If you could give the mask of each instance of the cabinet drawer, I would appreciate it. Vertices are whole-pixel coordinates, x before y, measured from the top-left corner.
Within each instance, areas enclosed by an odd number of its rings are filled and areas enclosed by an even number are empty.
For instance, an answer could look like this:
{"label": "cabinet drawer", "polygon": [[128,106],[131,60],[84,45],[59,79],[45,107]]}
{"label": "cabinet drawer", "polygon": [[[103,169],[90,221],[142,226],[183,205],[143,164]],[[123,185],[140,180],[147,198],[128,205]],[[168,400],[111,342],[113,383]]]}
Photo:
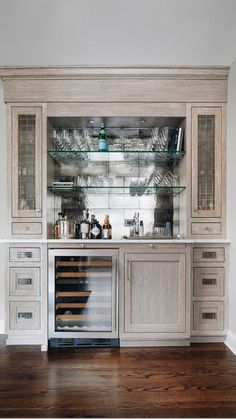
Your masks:
{"label": "cabinet drawer", "polygon": [[209,267],[198,267],[193,269],[193,284],[194,296],[224,296],[224,267],[219,268]]}
{"label": "cabinet drawer", "polygon": [[23,262],[27,261],[32,262],[38,261],[37,262],[41,260],[41,250],[39,247],[35,248],[25,247],[11,247],[9,250],[9,260],[13,262]]}
{"label": "cabinet drawer", "polygon": [[9,326],[10,330],[40,330],[40,302],[16,301],[10,301],[9,306]]}
{"label": "cabinet drawer", "polygon": [[12,222],[12,234],[19,235],[38,235],[42,234],[42,223],[38,223],[34,222],[30,223],[16,222]]}
{"label": "cabinet drawer", "polygon": [[193,329],[202,331],[223,330],[224,328],[224,302],[193,302]]}
{"label": "cabinet drawer", "polygon": [[196,262],[224,262],[225,260],[225,249],[222,247],[197,247],[193,249],[193,261]]}
{"label": "cabinet drawer", "polygon": [[204,223],[197,222],[193,222],[191,225],[192,235],[220,235],[222,231],[222,228],[221,223],[216,222],[210,223],[202,222]]}
{"label": "cabinet drawer", "polygon": [[32,268],[10,267],[9,277],[10,281],[10,296],[21,295],[25,295],[40,296],[40,268]]}

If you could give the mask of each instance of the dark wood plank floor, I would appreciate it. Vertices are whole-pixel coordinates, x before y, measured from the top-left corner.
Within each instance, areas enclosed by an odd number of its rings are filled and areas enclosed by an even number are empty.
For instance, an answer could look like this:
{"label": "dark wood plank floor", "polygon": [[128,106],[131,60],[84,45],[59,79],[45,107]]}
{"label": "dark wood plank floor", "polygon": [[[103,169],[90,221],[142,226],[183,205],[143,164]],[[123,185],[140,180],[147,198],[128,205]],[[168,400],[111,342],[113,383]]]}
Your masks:
{"label": "dark wood plank floor", "polygon": [[23,347],[0,349],[0,417],[124,417],[129,418],[162,417],[236,417],[236,357],[222,344],[196,344],[188,348],[111,348],[87,348],[42,353],[37,349]]}

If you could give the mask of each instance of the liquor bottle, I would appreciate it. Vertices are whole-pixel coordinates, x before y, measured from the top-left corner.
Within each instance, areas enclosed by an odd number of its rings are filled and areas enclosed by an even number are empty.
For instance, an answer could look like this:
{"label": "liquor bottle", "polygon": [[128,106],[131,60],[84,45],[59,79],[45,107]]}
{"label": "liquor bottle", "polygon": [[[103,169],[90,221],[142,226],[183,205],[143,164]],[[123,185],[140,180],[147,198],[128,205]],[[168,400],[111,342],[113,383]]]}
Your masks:
{"label": "liquor bottle", "polygon": [[109,216],[108,214],[106,215],[105,216],[103,227],[103,239],[111,239],[112,237],[112,227],[109,220]]}
{"label": "liquor bottle", "polygon": [[83,239],[89,239],[90,231],[90,224],[88,220],[88,214],[87,210],[83,210],[83,218],[80,224],[80,238]]}
{"label": "liquor bottle", "polygon": [[137,212],[135,212],[134,217],[135,233],[135,235],[139,235],[139,213]]}
{"label": "liquor bottle", "polygon": [[140,220],[139,230],[139,234],[142,238],[144,235],[144,227],[143,220]]}
{"label": "liquor bottle", "polygon": [[99,144],[99,151],[108,151],[108,147],[107,136],[106,132],[104,128],[104,124],[102,123],[100,131],[98,136]]}
{"label": "liquor bottle", "polygon": [[57,239],[58,239],[58,222],[62,220],[64,217],[62,213],[60,211],[58,214],[58,218],[55,223],[54,226],[54,238]]}
{"label": "liquor bottle", "polygon": [[91,215],[90,232],[90,238],[93,239],[101,239],[102,237],[102,228],[95,216],[94,214]]}

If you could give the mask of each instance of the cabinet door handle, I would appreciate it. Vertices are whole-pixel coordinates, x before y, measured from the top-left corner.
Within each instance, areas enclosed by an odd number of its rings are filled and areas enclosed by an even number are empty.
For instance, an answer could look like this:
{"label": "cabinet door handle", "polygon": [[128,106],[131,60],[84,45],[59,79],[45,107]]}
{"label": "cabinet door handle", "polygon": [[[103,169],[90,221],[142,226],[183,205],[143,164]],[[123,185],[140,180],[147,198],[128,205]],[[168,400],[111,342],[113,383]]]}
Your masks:
{"label": "cabinet door handle", "polygon": [[17,258],[19,259],[26,258],[30,259],[28,258],[32,258],[32,252],[28,251],[24,251],[26,252],[18,252],[17,254]]}
{"label": "cabinet door handle", "polygon": [[202,285],[216,285],[216,278],[202,278]]}
{"label": "cabinet door handle", "polygon": [[216,319],[216,313],[214,312],[203,312],[202,315],[202,319]]}
{"label": "cabinet door handle", "polygon": [[18,319],[28,320],[33,318],[33,313],[31,312],[18,312]]}
{"label": "cabinet door handle", "polygon": [[32,278],[18,278],[17,282],[19,286],[20,285],[32,285]]}
{"label": "cabinet door handle", "polygon": [[206,258],[215,259],[217,257],[217,253],[213,251],[203,251],[202,254],[202,258]]}

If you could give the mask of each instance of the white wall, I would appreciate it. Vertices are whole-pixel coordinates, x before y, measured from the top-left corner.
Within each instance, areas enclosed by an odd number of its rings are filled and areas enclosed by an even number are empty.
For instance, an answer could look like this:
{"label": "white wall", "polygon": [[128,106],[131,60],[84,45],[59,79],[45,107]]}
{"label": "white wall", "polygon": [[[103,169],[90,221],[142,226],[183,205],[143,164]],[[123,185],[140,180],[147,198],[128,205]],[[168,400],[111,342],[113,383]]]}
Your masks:
{"label": "white wall", "polygon": [[231,63],[234,57],[236,33],[235,17],[236,13],[236,0],[230,0],[19,0],[0,0],[0,65],[5,65],[96,64],[162,64],[166,65],[185,64],[194,65],[219,64],[226,65]]}
{"label": "white wall", "polygon": [[227,203],[228,211],[228,235],[232,242],[230,248],[230,282],[229,286],[230,304],[229,303],[230,311],[230,323],[229,328],[236,336],[236,171],[235,167],[236,155],[236,58],[231,66],[228,89],[228,133],[227,137],[228,141],[227,159],[228,171],[227,169],[228,197]]}

